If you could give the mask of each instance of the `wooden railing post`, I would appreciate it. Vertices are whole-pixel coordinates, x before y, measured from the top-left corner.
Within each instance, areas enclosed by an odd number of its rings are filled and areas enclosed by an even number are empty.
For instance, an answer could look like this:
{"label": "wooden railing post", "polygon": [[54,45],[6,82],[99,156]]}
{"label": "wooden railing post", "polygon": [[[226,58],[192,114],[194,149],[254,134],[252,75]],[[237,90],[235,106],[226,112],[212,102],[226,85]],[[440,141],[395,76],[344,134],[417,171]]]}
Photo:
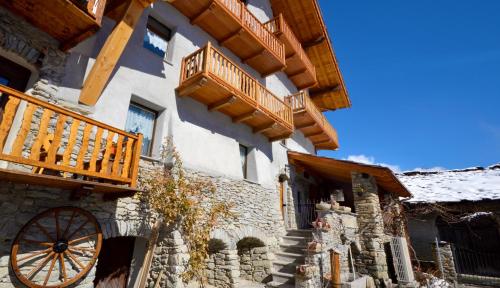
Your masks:
{"label": "wooden railing post", "polygon": [[334,250],[332,248],[330,251],[330,255],[331,275],[331,283],[333,288],[339,288],[341,287],[340,274],[340,254]]}
{"label": "wooden railing post", "polygon": [[139,163],[142,149],[143,135],[138,133],[138,137],[135,144],[134,151],[134,155],[132,159],[131,168],[132,170],[130,176],[131,174],[131,187],[135,188],[137,186],[137,182],[139,170]]}
{"label": "wooden railing post", "polygon": [[212,47],[212,46],[211,42],[208,42],[204,50],[205,50],[203,56],[203,73],[208,73],[209,71],[209,62],[211,57],[210,56],[211,51]]}

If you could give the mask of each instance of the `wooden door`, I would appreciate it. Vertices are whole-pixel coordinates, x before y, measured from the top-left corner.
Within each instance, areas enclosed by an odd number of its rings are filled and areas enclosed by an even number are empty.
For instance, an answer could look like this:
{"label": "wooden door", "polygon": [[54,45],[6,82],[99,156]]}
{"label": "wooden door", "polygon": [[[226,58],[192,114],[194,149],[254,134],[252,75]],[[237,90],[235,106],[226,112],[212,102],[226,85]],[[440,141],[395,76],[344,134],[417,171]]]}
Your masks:
{"label": "wooden door", "polygon": [[281,214],[284,221],[285,219],[285,212],[284,195],[285,188],[284,186],[284,182],[280,182],[280,189],[279,187],[280,193],[280,206]]}
{"label": "wooden door", "polygon": [[98,259],[98,263],[96,269],[96,275],[94,281],[94,286],[98,288],[126,288],[130,271],[130,267],[132,260],[135,241],[135,237],[118,237],[104,240],[102,248]]}

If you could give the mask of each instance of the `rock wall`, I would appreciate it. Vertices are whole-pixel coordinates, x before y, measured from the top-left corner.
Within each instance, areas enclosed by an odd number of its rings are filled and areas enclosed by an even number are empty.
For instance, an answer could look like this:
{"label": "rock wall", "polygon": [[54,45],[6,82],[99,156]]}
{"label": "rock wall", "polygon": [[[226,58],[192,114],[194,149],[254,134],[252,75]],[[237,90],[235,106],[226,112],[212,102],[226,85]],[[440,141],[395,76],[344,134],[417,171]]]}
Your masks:
{"label": "rock wall", "polygon": [[378,189],[375,178],[367,174],[352,172],[352,179],[355,209],[358,216],[358,222],[361,241],[361,262],[359,267],[361,273],[370,275],[377,280],[384,280],[389,278],[386,256],[384,249],[384,243],[387,237],[384,232],[384,226],[381,208],[379,200]]}
{"label": "rock wall", "polygon": [[441,277],[450,282],[453,283],[457,281],[457,273],[455,269],[455,264],[451,244],[446,242],[439,242],[439,253],[434,244],[433,248],[433,252],[435,259],[436,266],[438,267]]}
{"label": "rock wall", "polygon": [[251,281],[258,282],[262,282],[271,275],[271,263],[269,259],[267,247],[256,247],[249,249],[243,249],[238,252],[240,263],[240,274],[241,278]]}
{"label": "rock wall", "polygon": [[211,254],[207,262],[206,276],[209,284],[215,286],[215,287],[228,288],[236,287],[239,283],[240,271],[240,266],[239,257],[236,250],[229,250],[225,249]]}

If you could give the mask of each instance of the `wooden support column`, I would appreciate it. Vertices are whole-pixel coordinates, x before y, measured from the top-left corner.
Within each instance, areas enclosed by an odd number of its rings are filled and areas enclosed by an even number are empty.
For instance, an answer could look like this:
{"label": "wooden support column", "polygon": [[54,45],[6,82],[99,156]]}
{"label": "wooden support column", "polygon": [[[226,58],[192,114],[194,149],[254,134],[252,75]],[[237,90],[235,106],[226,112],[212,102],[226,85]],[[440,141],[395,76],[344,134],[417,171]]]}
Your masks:
{"label": "wooden support column", "polygon": [[141,0],[129,0],[128,5],[122,18],[117,24],[107,39],[98,56],[92,68],[85,81],[80,94],[79,102],[91,106],[95,105],[99,99],[110,76],[125,48],[134,30],[134,28],[144,9],[149,5],[151,1]]}
{"label": "wooden support column", "polygon": [[330,251],[330,256],[331,276],[331,287],[336,288],[340,288],[341,286],[340,271],[341,273],[340,260],[340,254],[332,249]]}

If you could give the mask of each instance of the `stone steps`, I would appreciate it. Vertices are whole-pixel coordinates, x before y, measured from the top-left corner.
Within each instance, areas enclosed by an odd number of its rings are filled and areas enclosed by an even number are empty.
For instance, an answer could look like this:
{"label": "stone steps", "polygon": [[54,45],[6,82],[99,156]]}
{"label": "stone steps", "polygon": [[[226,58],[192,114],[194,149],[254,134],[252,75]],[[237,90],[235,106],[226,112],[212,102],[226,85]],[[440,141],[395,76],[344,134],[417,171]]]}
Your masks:
{"label": "stone steps", "polygon": [[272,271],[273,282],[268,283],[268,287],[278,287],[289,288],[295,286],[295,274],[296,266],[299,265],[304,264],[305,260],[305,250],[311,238],[311,230],[304,230],[298,229],[296,230],[288,230],[286,236],[282,237],[283,242],[280,246],[280,251],[275,254],[275,261],[273,261],[273,273]]}

